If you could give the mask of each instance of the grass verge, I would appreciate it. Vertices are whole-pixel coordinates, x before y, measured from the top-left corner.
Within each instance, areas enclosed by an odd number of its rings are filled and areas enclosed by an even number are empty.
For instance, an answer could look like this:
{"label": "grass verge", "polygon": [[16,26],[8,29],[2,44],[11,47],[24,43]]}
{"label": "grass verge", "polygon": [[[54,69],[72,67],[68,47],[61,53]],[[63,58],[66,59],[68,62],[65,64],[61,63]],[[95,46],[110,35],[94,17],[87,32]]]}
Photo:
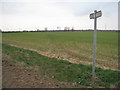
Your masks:
{"label": "grass verge", "polygon": [[[50,58],[39,54],[38,53],[33,51],[27,50],[20,48],[13,47],[5,44],[4,43],[2,49],[3,55],[5,54],[9,56],[14,62],[20,62],[26,66],[39,66],[40,70],[39,72],[52,78],[56,79],[60,81],[65,81],[70,83],[74,83],[86,86],[92,86],[91,78],[92,76],[91,70],[92,72],[92,66],[80,64],[76,64],[68,62],[69,61],[62,60],[58,60],[54,58]],[[95,80],[94,85],[98,87],[117,87],[119,86],[118,83],[120,81],[118,76],[120,73],[120,71],[106,70],[101,69],[96,67],[96,75],[97,79]]]}

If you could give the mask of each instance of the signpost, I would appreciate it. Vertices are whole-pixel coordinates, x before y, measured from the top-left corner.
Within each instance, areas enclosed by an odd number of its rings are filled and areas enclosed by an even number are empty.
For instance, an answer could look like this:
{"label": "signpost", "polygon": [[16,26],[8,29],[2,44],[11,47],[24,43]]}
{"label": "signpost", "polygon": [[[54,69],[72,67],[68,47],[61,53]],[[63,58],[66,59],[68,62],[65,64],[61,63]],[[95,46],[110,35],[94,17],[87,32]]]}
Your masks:
{"label": "signpost", "polygon": [[97,18],[102,16],[102,12],[100,11],[95,10],[94,13],[90,14],[90,19],[94,19],[94,43],[93,56],[93,60],[92,73],[93,79],[95,76],[95,72],[96,58],[96,37],[97,23]]}

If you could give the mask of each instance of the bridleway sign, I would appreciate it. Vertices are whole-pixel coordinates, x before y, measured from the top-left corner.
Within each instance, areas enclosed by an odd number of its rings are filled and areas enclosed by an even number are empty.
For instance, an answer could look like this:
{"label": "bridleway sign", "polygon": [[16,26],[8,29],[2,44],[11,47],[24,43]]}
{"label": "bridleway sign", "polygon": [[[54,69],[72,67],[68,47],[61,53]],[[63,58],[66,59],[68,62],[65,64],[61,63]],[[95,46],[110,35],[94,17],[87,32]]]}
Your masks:
{"label": "bridleway sign", "polygon": [[92,73],[93,78],[95,78],[95,72],[96,58],[96,37],[97,23],[97,18],[102,16],[102,12],[100,11],[95,10],[93,14],[92,12],[90,15],[90,19],[94,19],[94,42],[93,55],[93,60]]}
{"label": "bridleway sign", "polygon": [[[96,18],[97,18],[102,16],[102,12],[101,11],[97,11],[99,12],[96,12]],[[95,19],[94,16],[95,18],[95,13],[91,13],[93,14],[90,14],[90,19]]]}

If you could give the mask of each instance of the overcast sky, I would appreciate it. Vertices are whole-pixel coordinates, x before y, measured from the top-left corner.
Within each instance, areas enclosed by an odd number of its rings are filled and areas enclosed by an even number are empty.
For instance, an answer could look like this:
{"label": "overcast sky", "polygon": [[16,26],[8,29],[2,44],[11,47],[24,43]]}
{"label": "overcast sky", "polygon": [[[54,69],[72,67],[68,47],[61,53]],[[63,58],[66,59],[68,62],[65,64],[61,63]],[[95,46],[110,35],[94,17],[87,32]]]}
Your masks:
{"label": "overcast sky", "polygon": [[89,14],[94,12],[94,10],[102,10],[103,15],[101,16],[103,17],[98,18],[98,29],[118,29],[118,0],[97,0],[99,1],[92,0],[88,2],[88,0],[1,0],[0,3],[0,19],[1,17],[0,24],[0,28],[3,30],[27,30],[40,29],[44,29],[44,27],[48,27],[48,29],[56,29],[57,26],[60,26],[63,30],[65,26],[72,27],[73,27],[76,29],[93,29],[94,21],[94,20],[89,18]]}

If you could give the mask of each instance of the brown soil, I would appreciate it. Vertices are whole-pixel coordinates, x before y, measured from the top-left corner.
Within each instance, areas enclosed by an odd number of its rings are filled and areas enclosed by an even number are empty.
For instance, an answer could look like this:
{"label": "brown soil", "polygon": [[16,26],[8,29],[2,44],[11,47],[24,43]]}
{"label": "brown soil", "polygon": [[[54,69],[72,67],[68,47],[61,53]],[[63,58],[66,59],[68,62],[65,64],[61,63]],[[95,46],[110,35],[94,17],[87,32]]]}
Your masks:
{"label": "brown soil", "polygon": [[2,60],[2,68],[3,72],[2,75],[3,73],[2,87],[5,88],[84,88],[83,86],[79,86],[75,83],[72,84],[64,82],[56,81],[58,80],[53,79],[41,74],[40,72],[40,68],[38,72],[38,67],[26,67],[17,62],[17,63],[12,62],[8,55],[3,55]]}

